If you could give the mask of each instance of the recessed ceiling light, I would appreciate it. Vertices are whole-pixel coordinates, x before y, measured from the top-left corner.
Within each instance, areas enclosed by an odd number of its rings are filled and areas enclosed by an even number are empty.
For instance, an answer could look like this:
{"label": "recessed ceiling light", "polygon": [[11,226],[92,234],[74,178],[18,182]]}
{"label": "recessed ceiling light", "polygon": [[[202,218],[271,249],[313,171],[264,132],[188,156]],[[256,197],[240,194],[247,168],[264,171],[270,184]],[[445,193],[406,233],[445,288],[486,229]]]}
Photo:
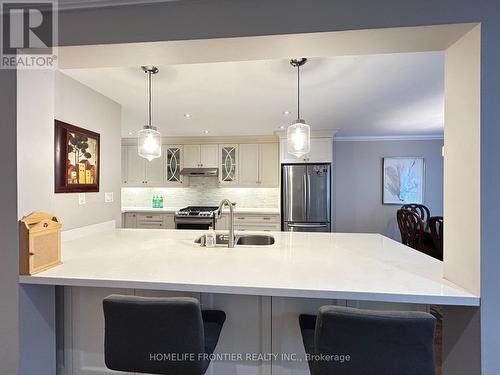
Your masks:
{"label": "recessed ceiling light", "polygon": [[191,115],[192,114],[186,113],[184,115],[185,118],[190,118],[193,116]]}
{"label": "recessed ceiling light", "polygon": [[133,135],[133,132],[129,131],[128,134],[129,135]]}
{"label": "recessed ceiling light", "polygon": [[283,129],[286,127],[283,125],[282,125],[278,128]]}
{"label": "recessed ceiling light", "polygon": [[285,115],[289,115],[290,113],[290,111],[283,111],[284,116]]}
{"label": "recessed ceiling light", "polygon": [[204,130],[203,133],[205,134],[209,134],[209,130]]}

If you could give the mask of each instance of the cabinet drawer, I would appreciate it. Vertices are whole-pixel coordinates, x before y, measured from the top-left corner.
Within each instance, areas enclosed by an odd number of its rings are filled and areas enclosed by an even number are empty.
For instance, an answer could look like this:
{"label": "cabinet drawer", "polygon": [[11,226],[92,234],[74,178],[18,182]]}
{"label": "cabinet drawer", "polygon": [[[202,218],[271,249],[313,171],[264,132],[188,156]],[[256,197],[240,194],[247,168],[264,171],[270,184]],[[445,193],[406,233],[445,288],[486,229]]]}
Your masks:
{"label": "cabinet drawer", "polygon": [[164,224],[161,220],[161,222],[144,222],[138,221],[137,224],[137,228],[140,229],[162,229],[164,228]]}
{"label": "cabinet drawer", "polygon": [[258,224],[273,223],[279,223],[280,221],[280,216],[278,215],[240,215],[236,214],[235,217],[235,223],[254,223]]}
{"label": "cabinet drawer", "polygon": [[271,225],[247,225],[237,224],[239,225],[235,225],[235,230],[240,231],[266,231],[264,232],[271,231],[280,231],[280,226],[279,224]]}
{"label": "cabinet drawer", "polygon": [[158,221],[162,222],[163,220],[163,216],[160,214],[137,214],[137,221]]}

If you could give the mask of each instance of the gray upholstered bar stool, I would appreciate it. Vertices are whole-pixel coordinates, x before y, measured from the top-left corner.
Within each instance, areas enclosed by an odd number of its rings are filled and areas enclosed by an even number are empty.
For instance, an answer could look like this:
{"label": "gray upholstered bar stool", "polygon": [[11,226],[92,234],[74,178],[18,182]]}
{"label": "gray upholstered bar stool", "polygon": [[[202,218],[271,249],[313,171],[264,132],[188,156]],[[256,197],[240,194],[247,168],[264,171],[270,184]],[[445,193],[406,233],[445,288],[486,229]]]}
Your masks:
{"label": "gray upholstered bar stool", "polygon": [[214,352],[226,317],[223,311],[212,310],[202,311],[198,300],[191,298],[155,298],[119,295],[110,295],[103,300],[103,306],[105,322],[105,332],[104,349],[106,366],[110,369],[119,371],[154,374],[187,375],[203,375],[207,369],[210,362],[209,356]]}
{"label": "gray upholstered bar stool", "polygon": [[316,375],[435,375],[434,343],[435,319],[432,315],[422,312],[391,312],[364,310],[335,306],[322,306],[319,311],[319,315],[300,315],[299,322],[306,353],[310,355],[309,366],[311,374]]}

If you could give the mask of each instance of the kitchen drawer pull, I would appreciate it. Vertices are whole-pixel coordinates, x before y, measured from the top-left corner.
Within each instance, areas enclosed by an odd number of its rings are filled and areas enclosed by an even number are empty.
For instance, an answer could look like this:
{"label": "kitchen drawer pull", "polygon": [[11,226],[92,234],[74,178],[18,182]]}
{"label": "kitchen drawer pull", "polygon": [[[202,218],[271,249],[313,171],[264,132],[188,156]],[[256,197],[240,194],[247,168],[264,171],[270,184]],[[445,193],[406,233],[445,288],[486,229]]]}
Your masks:
{"label": "kitchen drawer pull", "polygon": [[314,228],[327,227],[327,224],[288,224],[288,227],[295,228]]}
{"label": "kitchen drawer pull", "polygon": [[271,220],[271,218],[269,217],[264,217],[263,220]]}

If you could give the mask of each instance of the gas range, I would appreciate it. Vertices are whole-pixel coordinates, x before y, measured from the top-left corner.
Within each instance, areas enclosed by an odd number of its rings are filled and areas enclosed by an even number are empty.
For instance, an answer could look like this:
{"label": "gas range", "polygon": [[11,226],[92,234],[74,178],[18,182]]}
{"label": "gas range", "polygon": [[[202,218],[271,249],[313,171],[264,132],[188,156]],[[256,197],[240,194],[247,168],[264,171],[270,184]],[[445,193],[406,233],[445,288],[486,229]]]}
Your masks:
{"label": "gas range", "polygon": [[218,207],[214,206],[188,206],[176,212],[175,219],[176,229],[209,229],[210,227],[215,228],[216,214]]}
{"label": "gas range", "polygon": [[210,217],[214,216],[215,211],[217,211],[219,207],[211,206],[189,206],[179,210],[176,214],[177,216],[188,217]]}

